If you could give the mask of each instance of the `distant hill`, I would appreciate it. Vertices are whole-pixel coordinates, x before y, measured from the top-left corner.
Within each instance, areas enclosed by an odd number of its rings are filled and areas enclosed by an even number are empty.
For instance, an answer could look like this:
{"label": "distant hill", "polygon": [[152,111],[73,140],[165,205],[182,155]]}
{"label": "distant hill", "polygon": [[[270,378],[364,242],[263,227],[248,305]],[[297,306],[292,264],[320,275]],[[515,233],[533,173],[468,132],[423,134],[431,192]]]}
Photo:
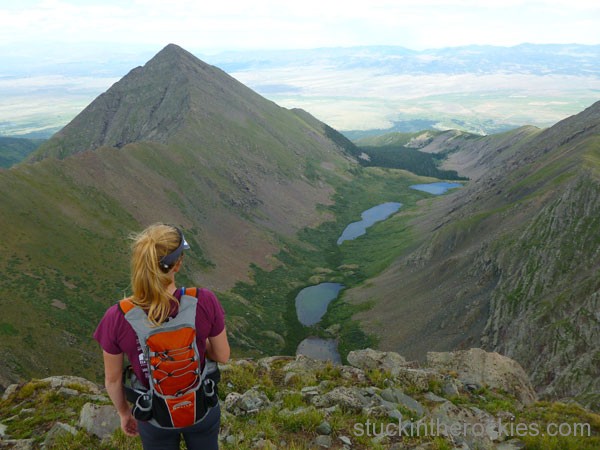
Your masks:
{"label": "distant hill", "polygon": [[402,133],[396,132],[367,137],[355,141],[358,151],[353,152],[362,166],[369,166],[402,169],[407,170],[421,176],[450,180],[466,180],[467,178],[459,175],[455,170],[447,170],[440,168],[442,162],[447,158],[449,154],[458,150],[459,146],[458,142],[475,136],[455,130],[445,132],[435,131],[422,131],[414,133]]}
{"label": "distant hill", "polygon": [[596,409],[600,408],[600,342],[598,308],[600,292],[600,233],[600,102],[546,130],[525,127],[502,134],[455,141],[460,150],[451,154],[444,166],[469,176],[472,181],[463,189],[455,191],[443,201],[430,203],[428,210],[412,222],[422,242],[362,288],[354,289],[346,298],[357,303],[369,300],[376,304],[371,310],[358,314],[368,330],[380,336],[382,349],[394,349],[415,358],[423,351],[480,346],[508,355],[521,363],[542,395],[556,398],[573,396]]}
{"label": "distant hill", "polygon": [[[105,308],[128,293],[128,235],[157,220],[181,225],[192,248],[179,282],[225,291],[239,281],[248,280],[251,267],[271,268],[278,262],[271,256],[279,251],[284,242],[294,242],[299,229],[325,220],[317,205],[331,203],[332,181],[349,178],[350,157],[325,133],[325,125],[304,111],[289,111],[265,99],[220,70],[205,63],[176,45],[168,45],[146,64],[133,70],[98,98],[32,155],[28,163],[0,173],[0,229],[0,266],[3,274],[0,284],[0,361],[0,384],[23,377],[55,373],[76,373],[101,378],[100,352],[90,337]],[[259,329],[245,317],[261,311],[262,306],[234,296],[224,298],[234,346],[280,352],[284,337],[259,333],[265,330],[281,330],[286,304],[273,299],[274,306],[265,314]]]}
{"label": "distant hill", "polygon": [[0,136],[0,167],[7,168],[24,160],[44,142],[44,139],[37,139],[21,138]]}

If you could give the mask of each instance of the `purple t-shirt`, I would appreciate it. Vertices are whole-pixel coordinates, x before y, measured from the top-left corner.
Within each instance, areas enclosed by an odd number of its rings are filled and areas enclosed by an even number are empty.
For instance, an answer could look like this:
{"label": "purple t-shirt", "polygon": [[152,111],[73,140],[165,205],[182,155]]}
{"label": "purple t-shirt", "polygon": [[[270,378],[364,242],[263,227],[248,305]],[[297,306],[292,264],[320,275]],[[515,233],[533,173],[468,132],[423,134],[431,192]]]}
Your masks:
{"label": "purple t-shirt", "polygon": [[[109,308],[100,322],[93,336],[97,340],[104,351],[111,354],[126,354],[138,379],[148,387],[148,379],[147,368],[143,353],[134,330],[125,318],[117,303]],[[222,332],[225,326],[224,321],[224,310],[214,293],[207,289],[199,289],[195,323],[196,329],[196,340],[201,360],[203,360],[206,348],[206,338],[216,336]],[[181,296],[181,288],[173,294],[179,300]],[[176,316],[178,310],[177,305],[174,305],[174,310],[170,317]]]}

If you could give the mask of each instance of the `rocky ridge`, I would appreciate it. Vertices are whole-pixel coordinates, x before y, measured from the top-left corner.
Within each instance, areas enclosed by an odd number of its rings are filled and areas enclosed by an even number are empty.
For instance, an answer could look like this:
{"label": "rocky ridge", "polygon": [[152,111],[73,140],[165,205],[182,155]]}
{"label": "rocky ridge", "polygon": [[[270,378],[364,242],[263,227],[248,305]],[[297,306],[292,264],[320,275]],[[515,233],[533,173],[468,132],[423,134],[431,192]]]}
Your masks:
{"label": "rocky ridge", "polygon": [[[580,437],[576,447],[565,437],[558,441],[562,448],[596,448],[600,443],[600,417],[576,405],[539,403],[525,372],[516,362],[502,355],[477,349],[446,353],[429,353],[423,366],[405,359],[397,353],[365,349],[348,353],[348,365],[337,365],[304,357],[273,356],[257,360],[239,359],[221,366],[222,380],[219,387],[222,412],[220,440],[222,448],[243,448],[430,449],[493,449],[546,448],[540,438],[516,432],[517,428],[531,430],[534,424],[543,425],[550,419],[589,424],[589,436]],[[79,448],[141,448],[138,440],[124,437],[119,429],[119,420],[105,393],[93,383],[78,377],[51,377],[9,387],[4,393],[0,405],[0,448],[38,449]]]}

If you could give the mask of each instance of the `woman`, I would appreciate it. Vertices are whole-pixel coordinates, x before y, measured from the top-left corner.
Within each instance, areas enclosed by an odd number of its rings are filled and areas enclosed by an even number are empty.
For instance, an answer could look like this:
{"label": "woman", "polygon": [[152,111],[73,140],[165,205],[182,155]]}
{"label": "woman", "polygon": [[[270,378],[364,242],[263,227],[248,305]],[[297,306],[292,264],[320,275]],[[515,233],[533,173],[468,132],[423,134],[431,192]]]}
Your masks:
{"label": "woman", "polygon": [[[144,449],[179,450],[180,436],[184,437],[188,449],[218,449],[218,435],[220,423],[220,410],[218,404],[210,410],[204,419],[196,424],[185,428],[167,429],[157,427],[148,422],[138,421],[133,417],[130,407],[126,400],[122,380],[124,357],[126,355],[138,380],[148,388],[148,368],[135,332],[117,303],[108,309],[93,336],[100,344],[103,350],[106,389],[120,417],[121,427],[125,434],[132,436],[140,435]],[[181,290],[176,288],[175,275],[182,267],[183,250],[190,249],[181,231],[177,227],[161,224],[153,224],[133,238],[131,268],[132,303],[142,308],[153,325],[158,327],[170,318],[177,315]],[[207,289],[199,289],[195,323],[197,345],[201,360],[206,357],[223,364],[229,360],[230,351],[224,321],[224,311],[215,295]]]}

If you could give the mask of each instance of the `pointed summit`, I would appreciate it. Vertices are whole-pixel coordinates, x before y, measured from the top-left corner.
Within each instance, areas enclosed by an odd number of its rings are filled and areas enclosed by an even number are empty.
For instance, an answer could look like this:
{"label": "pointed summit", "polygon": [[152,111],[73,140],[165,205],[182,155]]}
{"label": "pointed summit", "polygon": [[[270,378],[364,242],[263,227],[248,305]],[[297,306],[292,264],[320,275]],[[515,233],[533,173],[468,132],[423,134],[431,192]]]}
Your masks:
{"label": "pointed summit", "polygon": [[199,116],[213,115],[217,110],[226,115],[237,114],[231,109],[240,106],[239,96],[244,97],[253,103],[267,101],[219,69],[205,63],[175,44],[169,44],[142,67],[137,67],[97,98],[67,125],[39,148],[31,158],[35,161],[51,156],[63,159],[73,154],[96,149],[104,146],[121,148],[131,143],[145,141],[165,144],[180,131],[186,122],[192,121]]}

